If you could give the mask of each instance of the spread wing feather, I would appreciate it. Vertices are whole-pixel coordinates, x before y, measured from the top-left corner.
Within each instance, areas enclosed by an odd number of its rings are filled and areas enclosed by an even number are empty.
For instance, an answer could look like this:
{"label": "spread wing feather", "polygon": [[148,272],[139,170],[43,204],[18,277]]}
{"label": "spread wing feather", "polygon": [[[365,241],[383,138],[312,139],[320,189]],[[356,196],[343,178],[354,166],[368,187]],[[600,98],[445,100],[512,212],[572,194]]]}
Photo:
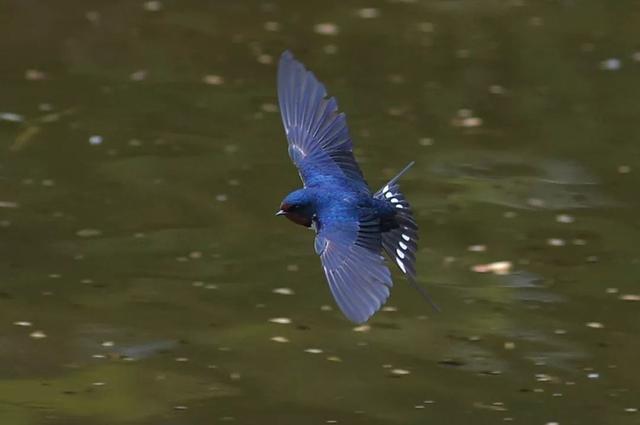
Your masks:
{"label": "spread wing feather", "polygon": [[366,322],[387,300],[392,283],[390,272],[381,254],[382,244],[379,221],[375,219],[366,219],[359,222],[330,224],[322,226],[316,238],[316,251],[320,256],[324,271],[332,293],[338,305],[344,314],[352,321],[356,323]]}
{"label": "spread wing feather", "polygon": [[280,59],[278,73],[278,95],[281,114],[289,145],[288,152],[299,171],[304,184],[309,186],[327,176],[347,178],[363,189],[368,189],[362,173],[353,155],[352,146],[345,115],[338,112],[337,101],[332,97],[327,97],[325,86],[288,51],[284,51]]}

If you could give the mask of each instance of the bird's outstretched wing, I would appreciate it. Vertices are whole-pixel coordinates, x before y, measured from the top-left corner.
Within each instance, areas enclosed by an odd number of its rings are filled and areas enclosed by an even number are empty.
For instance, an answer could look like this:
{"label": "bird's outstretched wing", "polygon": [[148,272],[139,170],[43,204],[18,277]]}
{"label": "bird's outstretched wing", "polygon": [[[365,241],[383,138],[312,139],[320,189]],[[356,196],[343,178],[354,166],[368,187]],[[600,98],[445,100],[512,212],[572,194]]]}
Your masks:
{"label": "bird's outstretched wing", "polygon": [[368,191],[363,175],[353,155],[351,141],[344,113],[339,113],[337,102],[333,97],[328,97],[324,85],[294,57],[289,51],[285,51],[280,58],[278,73],[278,95],[281,114],[289,145],[288,152],[299,171],[304,184],[308,186],[327,177],[345,177]]}
{"label": "bird's outstretched wing", "polygon": [[388,298],[392,282],[390,272],[381,254],[381,237],[379,220],[373,219],[362,219],[351,223],[344,222],[323,224],[316,237],[315,244],[316,253],[320,256],[324,271],[332,293],[338,305],[347,318],[356,323],[363,323],[376,312]]}

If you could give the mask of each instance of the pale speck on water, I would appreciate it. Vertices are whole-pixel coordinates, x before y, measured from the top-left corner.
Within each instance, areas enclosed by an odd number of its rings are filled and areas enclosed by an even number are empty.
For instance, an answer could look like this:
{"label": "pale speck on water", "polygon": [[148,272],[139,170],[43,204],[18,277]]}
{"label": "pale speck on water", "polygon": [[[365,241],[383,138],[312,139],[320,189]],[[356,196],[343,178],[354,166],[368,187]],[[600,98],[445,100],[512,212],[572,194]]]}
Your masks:
{"label": "pale speck on water", "polygon": [[353,328],[353,331],[356,332],[369,332],[371,329],[371,327],[372,326],[364,324],[366,325],[361,325]]}
{"label": "pale speck on water", "polygon": [[155,0],[149,0],[144,2],[143,6],[144,10],[151,12],[156,12],[160,11],[163,7],[163,3],[161,1]]}
{"label": "pale speck on water", "polygon": [[44,332],[40,330],[37,330],[32,332],[28,335],[32,338],[37,339],[42,339],[47,337],[48,336]]}
{"label": "pale speck on water", "polygon": [[279,324],[290,324],[292,323],[291,319],[284,317],[275,317],[277,318],[273,318],[269,319],[269,322]]}
{"label": "pale speck on water", "polygon": [[323,23],[319,23],[314,26],[314,31],[319,34],[326,35],[337,35],[339,31],[339,29],[337,25],[333,23],[327,22]]}
{"label": "pale speck on water", "polygon": [[564,223],[566,224],[573,223],[575,220],[576,219],[572,216],[568,214],[560,214],[556,216],[556,221],[560,223]]}
{"label": "pale speck on water", "polygon": [[381,15],[379,9],[368,7],[369,8],[364,8],[356,10],[356,15],[361,18],[366,19],[370,19],[377,18]]}
{"label": "pale speck on water", "polygon": [[77,230],[76,235],[83,238],[96,237],[102,235],[102,231],[98,229],[87,228],[85,229]]}
{"label": "pale speck on water", "polygon": [[391,374],[395,376],[402,376],[409,375],[411,372],[409,370],[405,369],[396,368],[391,370]]}
{"label": "pale speck on water", "polygon": [[272,290],[273,293],[281,295],[293,295],[296,293],[290,288],[282,287],[284,288],[276,288]]}
{"label": "pale speck on water", "polygon": [[281,28],[281,26],[279,22],[271,21],[267,21],[269,22],[265,22],[263,26],[265,30],[275,32],[275,31],[279,31]]}
{"label": "pale speck on water", "polygon": [[547,244],[550,246],[558,247],[563,246],[567,245],[566,244],[565,240],[558,238],[551,238],[547,239]]}
{"label": "pale speck on water", "polygon": [[88,140],[90,145],[99,145],[103,143],[103,137],[99,135],[91,135]]}
{"label": "pale speck on water", "polygon": [[224,84],[224,79],[222,76],[215,74],[208,74],[204,76],[203,75],[202,80],[203,82],[208,85],[219,86],[223,84]]}

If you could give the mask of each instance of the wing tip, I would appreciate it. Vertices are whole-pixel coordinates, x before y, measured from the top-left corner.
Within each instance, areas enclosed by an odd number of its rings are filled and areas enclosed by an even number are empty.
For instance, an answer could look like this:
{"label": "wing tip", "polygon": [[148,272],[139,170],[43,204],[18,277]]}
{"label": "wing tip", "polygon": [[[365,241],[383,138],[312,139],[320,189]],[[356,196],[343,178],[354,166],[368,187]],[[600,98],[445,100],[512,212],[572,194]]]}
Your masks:
{"label": "wing tip", "polygon": [[295,59],[293,54],[289,49],[285,49],[287,50],[284,50],[282,54],[281,53],[280,61],[288,61],[293,60]]}

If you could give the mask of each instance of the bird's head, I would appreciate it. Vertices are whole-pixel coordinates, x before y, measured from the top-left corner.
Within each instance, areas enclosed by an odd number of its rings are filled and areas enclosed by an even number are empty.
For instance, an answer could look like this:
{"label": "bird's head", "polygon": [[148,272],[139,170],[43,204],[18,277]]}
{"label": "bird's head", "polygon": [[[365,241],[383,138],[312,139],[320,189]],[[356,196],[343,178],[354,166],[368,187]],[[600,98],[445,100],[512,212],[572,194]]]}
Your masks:
{"label": "bird's head", "polygon": [[315,213],[313,202],[308,192],[304,189],[299,189],[287,195],[281,203],[279,211],[276,212],[276,216],[283,215],[295,223],[308,227],[312,225],[313,217]]}

